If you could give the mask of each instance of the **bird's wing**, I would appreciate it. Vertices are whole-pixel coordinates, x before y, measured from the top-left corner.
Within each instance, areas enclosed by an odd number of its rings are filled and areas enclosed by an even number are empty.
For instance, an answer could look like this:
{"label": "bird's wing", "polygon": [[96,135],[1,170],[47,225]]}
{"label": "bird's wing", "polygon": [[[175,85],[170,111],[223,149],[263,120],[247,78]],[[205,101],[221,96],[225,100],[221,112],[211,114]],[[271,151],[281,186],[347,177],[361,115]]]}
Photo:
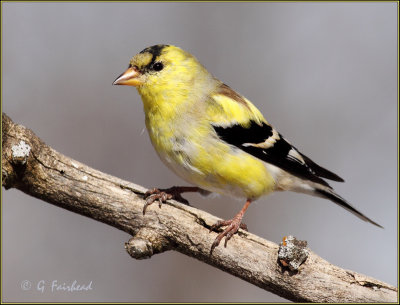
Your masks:
{"label": "bird's wing", "polygon": [[[224,141],[266,162],[276,166],[286,171],[295,176],[315,182],[329,187],[328,183],[320,178],[326,178],[331,180],[343,182],[342,178],[318,165],[301,153],[287,141],[270,125],[266,121],[258,110],[246,99],[224,84],[224,88],[217,94],[212,96],[212,99],[223,108],[224,112],[219,114],[224,119],[213,120],[212,125],[218,137]],[[230,111],[232,109],[242,109],[240,110]]]}

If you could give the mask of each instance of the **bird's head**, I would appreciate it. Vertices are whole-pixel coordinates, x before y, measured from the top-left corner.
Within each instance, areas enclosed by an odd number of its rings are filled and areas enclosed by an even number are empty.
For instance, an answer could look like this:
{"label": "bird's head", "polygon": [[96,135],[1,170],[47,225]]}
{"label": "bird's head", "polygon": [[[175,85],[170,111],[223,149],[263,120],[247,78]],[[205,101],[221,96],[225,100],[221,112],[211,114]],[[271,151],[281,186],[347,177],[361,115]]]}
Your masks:
{"label": "bird's head", "polygon": [[169,96],[174,98],[173,94],[182,96],[189,95],[191,90],[195,89],[196,86],[210,81],[213,78],[194,56],[178,47],[171,45],[155,45],[145,49],[133,57],[130,61],[128,69],[123,73],[114,81],[113,85],[126,85],[136,87],[144,100],[149,99],[154,100]]}

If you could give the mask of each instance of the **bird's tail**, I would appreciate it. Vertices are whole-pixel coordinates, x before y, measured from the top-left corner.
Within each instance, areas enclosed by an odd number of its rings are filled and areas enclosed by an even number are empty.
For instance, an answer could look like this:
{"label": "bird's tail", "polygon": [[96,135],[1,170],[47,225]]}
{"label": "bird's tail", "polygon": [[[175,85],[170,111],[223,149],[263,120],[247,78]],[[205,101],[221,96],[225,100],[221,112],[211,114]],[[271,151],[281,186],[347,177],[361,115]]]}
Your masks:
{"label": "bird's tail", "polygon": [[333,191],[333,189],[326,187],[322,188],[315,188],[314,193],[315,191],[315,195],[321,197],[326,198],[330,200],[349,211],[361,219],[365,221],[375,225],[381,228],[383,228],[383,227],[366,216],[357,210],[352,206],[344,199]]}

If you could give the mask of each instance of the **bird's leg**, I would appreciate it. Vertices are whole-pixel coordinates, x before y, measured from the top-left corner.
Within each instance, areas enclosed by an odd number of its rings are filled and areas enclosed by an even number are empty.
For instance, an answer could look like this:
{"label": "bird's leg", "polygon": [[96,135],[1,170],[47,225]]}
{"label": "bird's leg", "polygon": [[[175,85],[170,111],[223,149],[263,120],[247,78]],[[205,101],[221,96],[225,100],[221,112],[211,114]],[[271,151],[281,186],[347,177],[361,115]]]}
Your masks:
{"label": "bird's leg", "polygon": [[227,226],[224,231],[219,234],[214,241],[211,247],[210,254],[213,252],[214,248],[218,246],[224,236],[225,238],[225,242],[224,247],[226,247],[228,241],[238,230],[240,228],[247,231],[247,227],[243,222],[242,224],[242,219],[245,213],[251,202],[252,201],[248,198],[245,204],[238,214],[237,214],[230,220],[217,221],[214,225],[211,226],[210,231],[217,229],[223,226]]}
{"label": "bird's leg", "polygon": [[161,189],[155,188],[148,190],[144,195],[146,202],[143,208],[143,215],[145,214],[147,207],[157,200],[159,201],[159,207],[161,208],[162,203],[163,203],[170,199],[174,199],[183,203],[189,205],[189,202],[181,196],[182,193],[187,192],[199,192],[201,193],[206,191],[198,187],[184,186],[174,186],[166,189]]}

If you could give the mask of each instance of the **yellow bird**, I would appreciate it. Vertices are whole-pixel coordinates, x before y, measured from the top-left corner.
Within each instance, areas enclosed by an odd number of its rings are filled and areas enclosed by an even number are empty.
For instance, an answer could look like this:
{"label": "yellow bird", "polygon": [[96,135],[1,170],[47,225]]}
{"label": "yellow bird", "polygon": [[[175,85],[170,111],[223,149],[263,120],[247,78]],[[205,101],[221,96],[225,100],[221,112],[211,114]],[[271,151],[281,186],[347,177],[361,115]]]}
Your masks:
{"label": "yellow bird", "polygon": [[161,203],[172,198],[188,203],[180,194],[184,192],[212,192],[246,199],[246,203],[236,216],[229,220],[216,222],[211,229],[227,226],[216,238],[211,247],[211,252],[225,236],[225,244],[240,228],[247,229],[241,220],[251,202],[274,191],[293,191],[329,199],[351,212],[360,218],[377,226],[382,227],[358,211],[336,193],[323,178],[343,182],[342,178],[316,164],[288,142],[282,135],[269,124],[260,112],[250,101],[210,74],[193,55],[175,46],[169,45],[155,45],[145,49],[131,59],[128,69],[114,81],[113,85],[127,85],[136,87],[143,101],[146,126],[152,143],[164,165],[195,187],[174,187],[162,190],[154,189],[146,193],[147,202],[144,207],[143,214],[148,205],[157,200]]}

